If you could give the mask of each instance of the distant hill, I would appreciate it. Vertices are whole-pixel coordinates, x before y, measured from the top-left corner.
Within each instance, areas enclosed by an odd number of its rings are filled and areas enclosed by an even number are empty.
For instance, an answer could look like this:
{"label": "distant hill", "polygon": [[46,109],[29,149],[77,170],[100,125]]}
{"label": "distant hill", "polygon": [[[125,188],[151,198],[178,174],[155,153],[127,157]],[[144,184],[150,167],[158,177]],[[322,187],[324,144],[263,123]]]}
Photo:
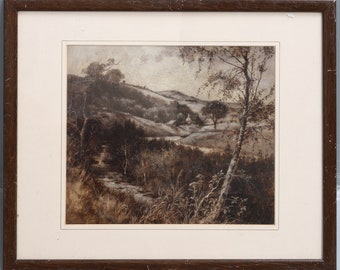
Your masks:
{"label": "distant hill", "polygon": [[169,90],[171,91],[165,91],[159,92],[159,94],[170,99],[175,100],[181,104],[184,104],[188,106],[192,111],[196,113],[200,113],[202,109],[206,104],[207,102],[191,96],[189,96],[181,92],[173,90]]}
{"label": "distant hill", "polygon": [[205,103],[205,102],[197,98],[190,96],[187,95],[181,92],[174,90],[169,90],[167,91],[163,91],[157,92],[161,95],[165,97],[172,98],[170,99],[181,101],[194,102],[198,102]]}
{"label": "distant hill", "polygon": [[[202,115],[202,109],[208,102],[198,98],[190,96],[175,90],[156,92],[144,87],[125,83],[115,84],[110,84],[100,81],[95,82],[87,80],[85,78],[73,75],[68,75],[68,116],[70,120],[79,122],[83,117],[84,112],[89,117],[101,122],[104,127],[109,128],[115,122],[131,121],[144,130],[146,135],[150,137],[166,137],[177,136],[181,138],[185,138],[191,134],[199,132],[209,132],[213,127],[210,119]],[[230,115],[235,114],[238,109],[238,105],[230,104]],[[231,122],[229,115],[225,120],[221,119],[220,123]],[[220,128],[225,128],[225,124],[220,124]],[[197,136],[192,136],[192,138],[197,138]]]}
{"label": "distant hill", "polygon": [[80,117],[83,113],[84,100],[84,93],[87,92],[86,100],[88,105],[87,108],[93,115],[99,112],[122,113],[126,113],[141,118],[164,124],[171,122],[178,126],[184,123],[189,116],[194,122],[199,118],[202,108],[206,102],[186,95],[176,91],[172,91],[167,93],[159,93],[151,90],[144,87],[123,83],[116,85],[109,85],[104,82],[98,82],[94,83],[86,80],[81,77],[73,75],[68,75],[68,109]]}

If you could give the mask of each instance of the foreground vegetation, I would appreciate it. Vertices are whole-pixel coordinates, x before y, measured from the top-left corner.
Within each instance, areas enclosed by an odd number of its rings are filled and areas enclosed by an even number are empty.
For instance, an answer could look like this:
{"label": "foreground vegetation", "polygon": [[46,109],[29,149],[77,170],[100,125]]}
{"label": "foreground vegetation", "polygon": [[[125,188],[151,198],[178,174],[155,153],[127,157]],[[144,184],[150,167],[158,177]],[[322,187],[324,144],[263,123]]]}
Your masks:
{"label": "foreground vegetation", "polygon": [[[205,218],[210,211],[218,197],[223,180],[231,158],[231,152],[230,147],[219,153],[204,153],[197,149],[187,148],[165,140],[147,140],[142,129],[136,127],[131,121],[115,122],[109,130],[105,130],[98,121],[92,120],[92,131],[87,140],[88,144],[85,160],[81,161],[78,145],[80,138],[76,136],[69,137],[67,181],[67,223],[72,224],[136,224],[140,223],[175,224],[206,223]],[[244,224],[272,224],[274,220],[274,165],[272,157],[263,157],[257,160],[239,160],[239,169],[236,174],[221,214],[215,223]],[[122,176],[120,180],[130,185],[139,186],[152,201],[150,204],[136,200],[133,195],[109,187],[99,180],[100,174],[96,169],[94,157],[100,155],[103,142],[107,146],[109,153],[106,163],[106,172],[113,171]]]}

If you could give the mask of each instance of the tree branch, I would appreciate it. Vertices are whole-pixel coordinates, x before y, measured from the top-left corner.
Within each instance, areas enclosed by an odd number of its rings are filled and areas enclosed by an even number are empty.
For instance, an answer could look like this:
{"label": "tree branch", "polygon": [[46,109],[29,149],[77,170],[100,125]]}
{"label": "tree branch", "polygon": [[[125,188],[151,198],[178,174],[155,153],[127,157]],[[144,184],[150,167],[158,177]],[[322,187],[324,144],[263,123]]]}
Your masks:
{"label": "tree branch", "polygon": [[238,59],[240,58],[238,58],[232,53],[227,49],[225,51],[229,53],[231,57],[238,61],[243,67],[244,63],[243,64],[241,60]]}
{"label": "tree branch", "polygon": [[243,69],[243,67],[241,67],[226,60],[220,56],[217,57],[223,62],[230,65],[235,67],[239,69]]}
{"label": "tree branch", "polygon": [[255,88],[255,90],[251,101],[250,102],[250,106],[249,104],[250,109],[252,108],[254,101],[256,98],[259,86],[262,79],[262,78],[264,71],[261,71],[260,74],[257,84]]}

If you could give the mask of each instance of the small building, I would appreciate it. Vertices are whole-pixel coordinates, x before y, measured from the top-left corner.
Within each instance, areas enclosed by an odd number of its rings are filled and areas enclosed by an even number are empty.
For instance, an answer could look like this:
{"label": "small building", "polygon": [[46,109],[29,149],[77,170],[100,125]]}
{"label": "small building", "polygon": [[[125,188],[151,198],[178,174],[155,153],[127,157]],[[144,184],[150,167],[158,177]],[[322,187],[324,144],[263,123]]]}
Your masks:
{"label": "small building", "polygon": [[190,115],[189,113],[185,121],[187,125],[188,123],[189,125],[192,124],[192,120],[190,116]]}

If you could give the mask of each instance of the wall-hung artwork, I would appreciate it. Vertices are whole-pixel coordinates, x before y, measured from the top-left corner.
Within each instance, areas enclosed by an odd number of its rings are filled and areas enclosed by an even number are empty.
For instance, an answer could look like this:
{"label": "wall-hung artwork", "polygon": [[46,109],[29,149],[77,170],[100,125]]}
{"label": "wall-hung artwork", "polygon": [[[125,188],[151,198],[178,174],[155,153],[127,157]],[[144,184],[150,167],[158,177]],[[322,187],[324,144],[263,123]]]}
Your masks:
{"label": "wall-hung artwork", "polygon": [[210,0],[161,1],[61,0],[5,0],[5,7],[4,184],[4,270],[33,269],[145,269],[246,269],[303,269],[336,270],[336,122],[335,1],[287,0],[232,1]]}

